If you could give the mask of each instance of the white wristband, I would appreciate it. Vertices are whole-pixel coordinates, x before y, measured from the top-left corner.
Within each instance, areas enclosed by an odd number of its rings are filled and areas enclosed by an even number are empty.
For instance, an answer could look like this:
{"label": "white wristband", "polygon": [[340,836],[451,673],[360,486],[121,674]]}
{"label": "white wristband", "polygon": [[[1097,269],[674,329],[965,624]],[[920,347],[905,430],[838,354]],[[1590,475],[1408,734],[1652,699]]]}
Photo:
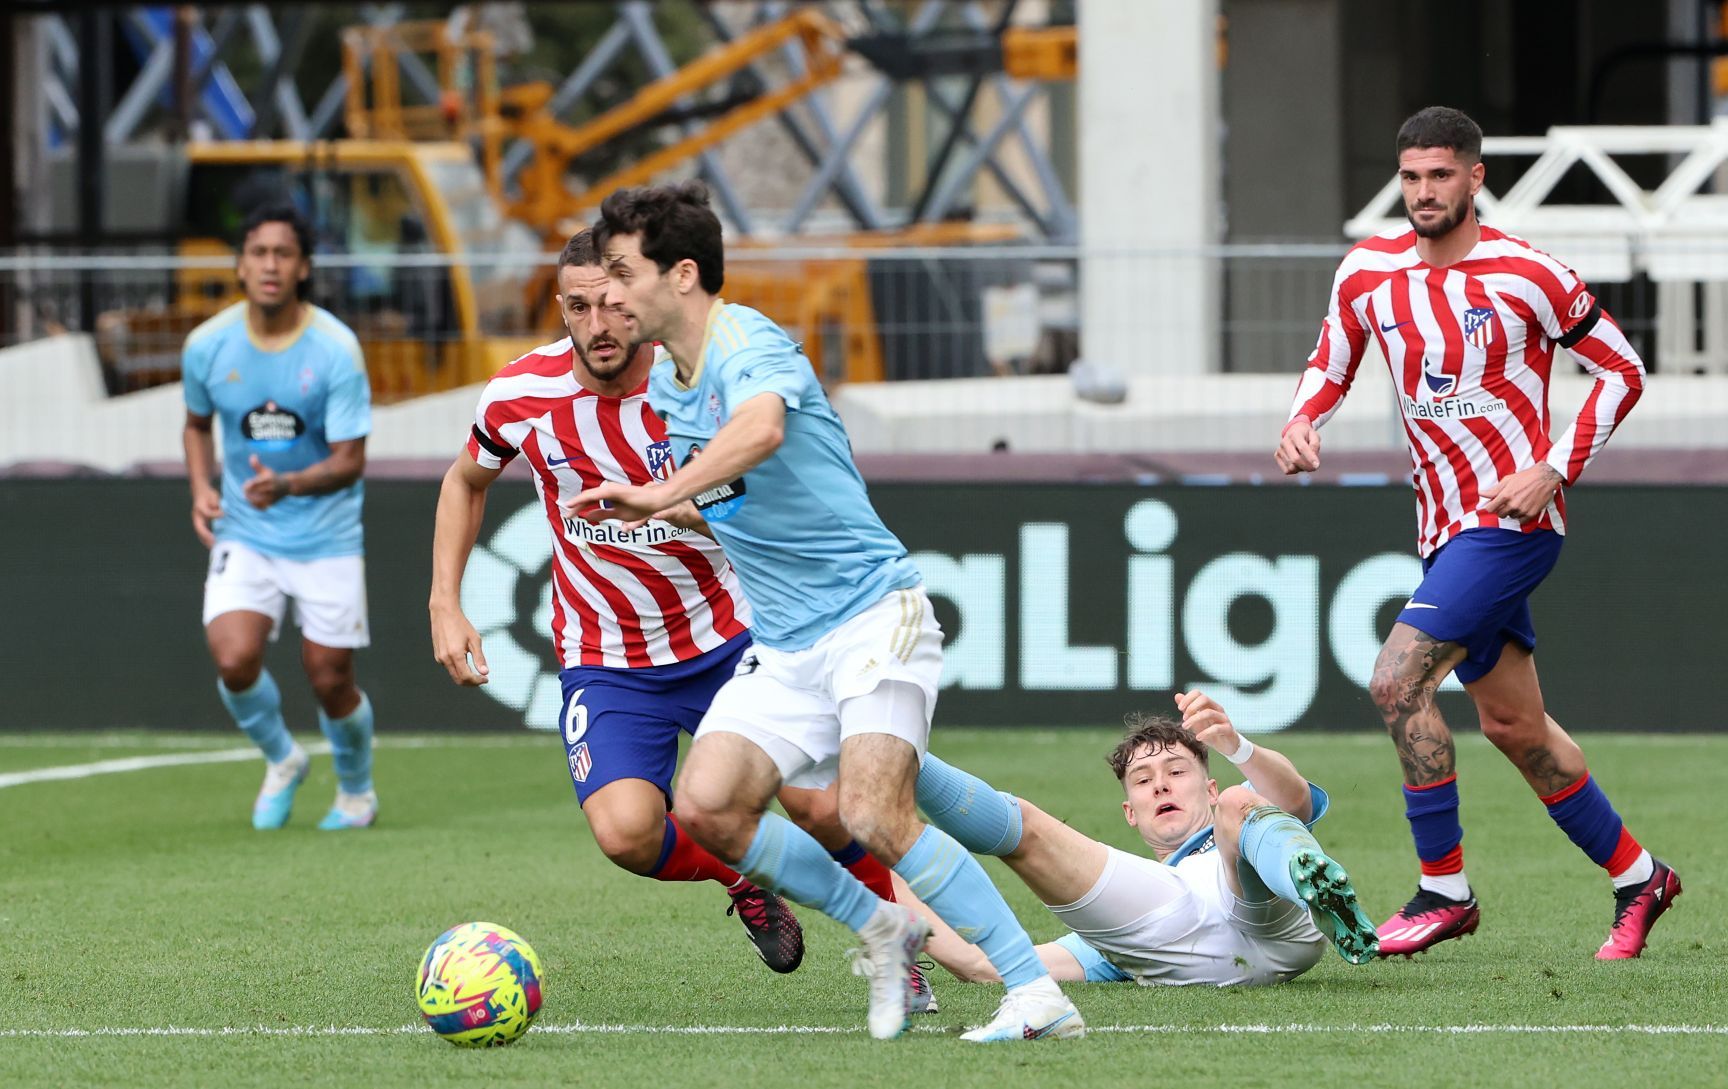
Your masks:
{"label": "white wristband", "polygon": [[1251,758],[1256,748],[1252,741],[1243,736],[1240,746],[1232,753],[1223,754],[1232,765],[1241,765]]}

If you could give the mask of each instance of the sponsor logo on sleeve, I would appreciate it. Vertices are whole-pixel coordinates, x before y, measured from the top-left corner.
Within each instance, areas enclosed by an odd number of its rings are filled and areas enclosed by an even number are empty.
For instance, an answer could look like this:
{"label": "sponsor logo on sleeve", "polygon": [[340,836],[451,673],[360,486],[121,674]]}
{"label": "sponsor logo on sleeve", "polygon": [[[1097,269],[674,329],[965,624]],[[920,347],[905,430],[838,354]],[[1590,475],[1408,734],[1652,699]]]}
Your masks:
{"label": "sponsor logo on sleeve", "polygon": [[[729,483],[718,484],[692,497],[692,502],[708,521],[715,522],[728,520],[736,515],[744,506],[746,499],[745,480],[741,477]],[[693,444],[683,463],[687,466],[700,453],[701,447]]]}

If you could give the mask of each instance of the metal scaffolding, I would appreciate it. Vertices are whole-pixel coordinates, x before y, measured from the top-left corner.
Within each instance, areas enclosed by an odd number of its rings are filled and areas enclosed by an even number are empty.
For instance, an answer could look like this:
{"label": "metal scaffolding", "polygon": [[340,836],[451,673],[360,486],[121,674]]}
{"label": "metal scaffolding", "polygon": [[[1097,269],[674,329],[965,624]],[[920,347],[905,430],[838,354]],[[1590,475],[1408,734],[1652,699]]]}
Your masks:
{"label": "metal scaffolding", "polygon": [[[713,190],[720,210],[738,233],[783,236],[810,232],[819,209],[834,208],[857,231],[881,231],[950,220],[983,175],[991,177],[1015,209],[1025,236],[1040,241],[1074,242],[1078,219],[1045,135],[1029,118],[1039,106],[1052,116],[1051,131],[1073,126],[1046,79],[1063,79],[1061,62],[1038,69],[1037,78],[1013,79],[1014,58],[1001,41],[1020,11],[1020,0],[933,0],[891,5],[880,0],[838,0],[798,6],[781,0],[695,6],[715,50],[798,9],[818,9],[847,33],[853,85],[844,97],[829,87],[806,93],[772,113],[808,172],[785,208],[750,208],[737,164],[712,147],[694,153],[694,168]],[[24,22],[42,78],[19,123],[32,127],[40,156],[79,142],[83,116],[96,110],[104,147],[119,147],[146,137],[315,141],[341,137],[351,75],[344,71],[316,93],[301,81],[300,66],[318,31],[315,8],[247,4],[198,7],[158,5],[94,9],[94,13],[36,15]],[[558,85],[546,107],[558,119],[598,114],[597,87],[626,57],[633,57],[656,80],[679,72],[660,25],[663,12],[646,0],[622,0],[612,5],[612,21]],[[887,207],[878,160],[864,161],[864,136],[884,125],[896,102],[895,89],[918,86],[929,112],[930,151],[909,172],[913,199],[904,207]],[[731,75],[718,97],[747,101],[775,83],[803,76],[804,55],[789,41],[775,57],[758,59]],[[106,33],[136,60],[136,72],[125,86],[81,89],[82,58],[106,49],[89,36]],[[403,97],[434,105],[449,93],[433,68],[405,48],[397,54]],[[655,138],[671,144],[704,127],[705,102],[695,94],[681,102],[668,123],[651,125]],[[448,18],[453,27],[495,15],[522,17],[519,4],[459,6]],[[389,28],[405,20],[406,4],[361,4],[360,19],[370,27]],[[504,150],[505,184],[513,184],[534,154],[533,145],[518,139]]]}

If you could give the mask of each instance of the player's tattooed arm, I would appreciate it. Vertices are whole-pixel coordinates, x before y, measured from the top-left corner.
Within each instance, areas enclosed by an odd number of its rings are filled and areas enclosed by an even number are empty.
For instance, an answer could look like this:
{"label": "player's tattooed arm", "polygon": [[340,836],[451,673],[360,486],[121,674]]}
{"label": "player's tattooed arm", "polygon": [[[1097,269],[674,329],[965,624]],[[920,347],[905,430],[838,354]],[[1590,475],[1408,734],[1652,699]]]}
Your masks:
{"label": "player's tattooed arm", "polygon": [[292,474],[289,493],[297,495],[318,495],[340,490],[358,481],[363,473],[365,465],[365,438],[332,443],[329,457]]}
{"label": "player's tattooed arm", "polygon": [[1564,483],[1564,479],[1558,470],[1546,462],[1539,462],[1531,467],[1512,474],[1481,492],[1481,510],[1487,513],[1511,518],[1521,522],[1528,521],[1542,514]]}

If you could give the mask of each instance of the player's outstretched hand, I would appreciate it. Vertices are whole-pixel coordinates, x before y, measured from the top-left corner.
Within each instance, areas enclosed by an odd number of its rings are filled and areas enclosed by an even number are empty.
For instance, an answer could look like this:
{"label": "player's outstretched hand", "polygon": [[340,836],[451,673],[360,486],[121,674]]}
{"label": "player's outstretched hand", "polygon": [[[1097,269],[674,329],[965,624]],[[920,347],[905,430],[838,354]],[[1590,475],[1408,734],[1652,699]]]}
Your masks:
{"label": "player's outstretched hand", "polygon": [[1224,709],[1202,691],[1176,693],[1175,702],[1182,715],[1182,725],[1211,749],[1228,754],[1238,752],[1242,740]]}
{"label": "player's outstretched hand", "polygon": [[652,486],[634,486],[609,481],[579,493],[568,500],[559,502],[560,508],[567,517],[576,517],[591,522],[613,520],[621,522],[626,530],[639,528],[665,508],[665,503],[658,490]]}
{"label": "player's outstretched hand", "polygon": [[1285,427],[1275,453],[1275,461],[1282,472],[1287,475],[1316,471],[1320,465],[1320,435],[1306,416],[1299,416]]}
{"label": "player's outstretched hand", "polygon": [[194,492],[191,517],[195,533],[202,544],[208,549],[213,547],[215,541],[212,522],[222,516],[220,493],[208,486]]}
{"label": "player's outstretched hand", "polygon": [[1539,516],[1548,506],[1562,482],[1561,474],[1544,461],[1534,466],[1517,472],[1482,491],[1480,511],[1525,522]]}
{"label": "player's outstretched hand", "polygon": [[[435,659],[444,666],[454,682],[464,686],[478,686],[489,682],[489,668],[483,652],[481,638],[476,630],[460,610],[434,610],[430,616]],[[472,655],[472,668],[468,661]]]}
{"label": "player's outstretched hand", "polygon": [[254,454],[249,458],[249,463],[255,475],[243,484],[243,495],[250,504],[261,510],[266,509],[288,493],[288,480],[262,464],[258,456]]}

